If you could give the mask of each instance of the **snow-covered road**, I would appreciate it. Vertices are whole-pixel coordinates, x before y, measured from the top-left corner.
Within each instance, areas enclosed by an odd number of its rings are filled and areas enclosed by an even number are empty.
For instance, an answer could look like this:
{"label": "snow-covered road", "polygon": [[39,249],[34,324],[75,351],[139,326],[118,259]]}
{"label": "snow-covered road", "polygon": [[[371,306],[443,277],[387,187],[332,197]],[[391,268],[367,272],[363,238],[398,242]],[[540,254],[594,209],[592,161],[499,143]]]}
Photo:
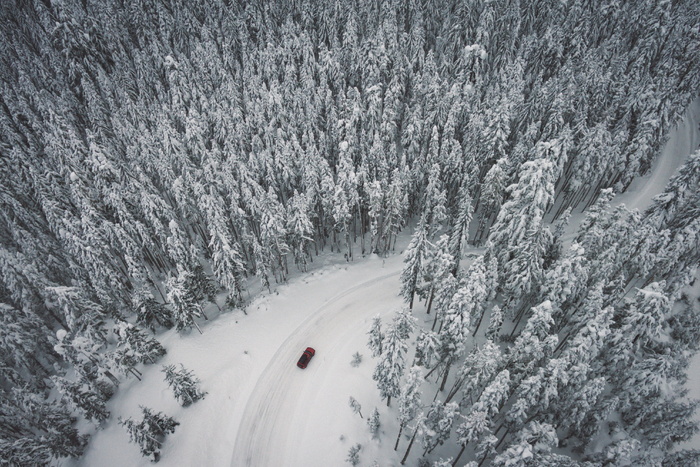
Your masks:
{"label": "snow-covered road", "polygon": [[[373,315],[390,313],[402,304],[398,296],[398,270],[394,267],[392,272],[357,284],[329,300],[295,329],[278,349],[260,377],[247,404],[240,426],[231,463],[233,467],[247,466],[324,465],[309,460],[313,458],[323,457],[328,435],[337,441],[338,432],[329,429],[333,418],[341,411],[350,412],[341,382],[353,369],[349,363],[353,352],[364,350],[357,342],[357,335],[364,336]],[[316,348],[316,354],[305,371],[296,367],[294,363],[307,345]]]}

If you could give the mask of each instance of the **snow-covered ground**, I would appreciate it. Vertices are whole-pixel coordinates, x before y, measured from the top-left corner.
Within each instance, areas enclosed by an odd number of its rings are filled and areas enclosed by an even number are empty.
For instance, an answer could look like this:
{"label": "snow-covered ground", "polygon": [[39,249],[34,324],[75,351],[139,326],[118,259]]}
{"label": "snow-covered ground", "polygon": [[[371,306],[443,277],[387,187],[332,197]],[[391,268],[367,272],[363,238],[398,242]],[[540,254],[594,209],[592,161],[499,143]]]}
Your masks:
{"label": "snow-covered ground", "polygon": [[[158,364],[144,367],[143,381],[130,380],[124,383],[109,405],[113,415],[103,430],[94,435],[80,466],[150,465],[117,422],[116,417],[138,416],[140,404],[165,412],[182,424],[165,441],[159,465],[170,466],[196,465],[225,466],[341,465],[351,443],[364,441],[360,435],[368,435],[366,424],[347,405],[351,395],[363,404],[363,415],[369,415],[374,407],[367,401],[379,399],[371,380],[372,364],[366,348],[366,332],[373,316],[390,314],[403,304],[398,293],[401,258],[398,254],[385,259],[373,256],[350,263],[331,264],[295,279],[268,294],[259,295],[247,308],[248,316],[239,311],[222,314],[203,327],[204,334],[192,333],[182,337],[172,330],[159,337],[169,352]],[[209,393],[204,399],[185,409],[178,405],[163,379],[159,364],[182,363],[202,380],[202,388]],[[297,369],[295,362],[306,346],[313,346],[318,351],[306,370]],[[352,355],[358,351],[365,356],[358,368],[351,367]]]}
{"label": "snow-covered ground", "polygon": [[[169,352],[159,364],[144,367],[143,381],[125,381],[109,404],[112,416],[104,428],[94,434],[86,454],[77,464],[83,466],[140,466],[151,465],[128,440],[127,434],[117,421],[117,417],[139,416],[139,405],[145,405],[174,417],[180,424],[163,446],[160,465],[167,466],[339,466],[344,465],[349,447],[361,443],[361,466],[376,460],[383,466],[397,466],[406,444],[404,439],[397,454],[392,449],[397,430],[394,414],[390,417],[371,378],[374,364],[366,347],[366,334],[373,316],[390,314],[403,304],[398,294],[402,258],[398,253],[385,259],[372,256],[345,264],[340,254],[326,254],[316,259],[316,269],[253,299],[245,315],[239,310],[221,314],[202,327],[205,334],[191,333],[184,335],[171,331],[158,336]],[[685,159],[699,144],[700,101],[696,101],[681,124],[674,131],[659,158],[648,175],[634,182],[629,191],[614,200],[631,208],[645,209]],[[164,381],[160,364],[182,363],[202,380],[202,389],[208,392],[206,398],[187,408],[180,407]],[[366,420],[376,406],[380,410],[382,429],[379,439],[371,439]],[[691,396],[700,397],[700,358],[695,358],[690,373]],[[306,346],[315,347],[317,353],[306,370],[299,370],[294,364]],[[350,395],[361,404],[364,419],[353,413],[348,404]],[[351,366],[352,355],[358,351],[365,357],[358,367]],[[407,243],[409,232],[405,232],[397,251]],[[690,445],[700,449],[700,437],[696,437]],[[430,319],[422,312],[418,312],[419,319]]]}

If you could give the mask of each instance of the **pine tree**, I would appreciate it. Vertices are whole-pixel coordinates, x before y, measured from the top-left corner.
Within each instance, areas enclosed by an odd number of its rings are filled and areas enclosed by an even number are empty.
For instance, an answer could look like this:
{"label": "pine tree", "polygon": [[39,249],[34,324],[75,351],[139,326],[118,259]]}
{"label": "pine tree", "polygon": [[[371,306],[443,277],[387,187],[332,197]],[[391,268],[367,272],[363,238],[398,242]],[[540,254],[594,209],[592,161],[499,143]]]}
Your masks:
{"label": "pine tree", "polygon": [[358,465],[360,461],[359,457],[359,453],[362,447],[359,443],[352,446],[349,451],[346,460],[346,462],[350,463],[353,467]]}
{"label": "pine tree", "polygon": [[204,398],[207,393],[200,390],[199,386],[200,380],[194,376],[193,371],[187,370],[180,363],[180,370],[173,365],[163,366],[162,370],[165,374],[165,380],[172,389],[175,397],[182,406],[186,407]]}
{"label": "pine tree", "polygon": [[562,151],[562,142],[557,140],[538,144],[536,148],[537,158],[522,165],[518,182],[508,187],[511,199],[503,205],[489,237],[487,249],[498,259],[498,268],[503,290],[507,297],[513,300],[531,293],[542,280],[542,268],[545,251],[551,240],[551,233],[543,225],[544,214],[553,201],[554,187],[557,176],[557,168],[556,163]]}
{"label": "pine tree", "polygon": [[76,420],[71,415],[66,406],[46,399],[42,395],[31,393],[24,389],[15,388],[8,392],[5,392],[0,400],[0,446],[2,446],[2,460],[10,465],[42,465],[48,463],[53,459],[59,459],[65,457],[81,457],[88,440],[88,435],[80,435],[73,425]]}
{"label": "pine tree", "polygon": [[441,345],[437,334],[431,331],[421,330],[419,335],[416,339],[416,347],[415,352],[414,365],[427,368],[431,367],[432,363],[440,357],[438,351]]}
{"label": "pine tree", "polygon": [[174,433],[175,429],[180,423],[161,412],[153,413],[151,409],[140,405],[143,416],[143,418],[140,422],[136,422],[130,418],[125,419],[119,418],[120,425],[124,426],[130,437],[130,441],[138,444],[141,453],[144,457],[153,456],[152,462],[157,462],[160,458],[160,450],[165,437],[170,433]]}
{"label": "pine tree", "polygon": [[503,321],[504,317],[502,311],[498,305],[494,305],[491,311],[488,328],[485,334],[486,338],[493,341],[497,340]]}
{"label": "pine tree", "polygon": [[381,331],[381,319],[378,315],[373,318],[371,329],[368,332],[369,338],[368,342],[368,346],[372,353],[372,357],[379,357],[382,353],[383,349],[382,344],[385,336]]}
{"label": "pine tree", "polygon": [[379,438],[379,431],[381,426],[380,419],[380,415],[378,409],[375,407],[374,411],[368,420],[368,425],[373,438]]}
{"label": "pine tree", "polygon": [[477,443],[480,439],[484,438],[486,434],[491,434],[491,429],[492,420],[488,413],[482,407],[474,408],[465,416],[463,416],[464,421],[456,428],[457,441],[461,448],[451,465],[455,466],[464,451],[469,444]]}
{"label": "pine tree", "polygon": [[52,376],[51,379],[55,386],[62,395],[64,400],[73,407],[81,412],[85,418],[93,421],[98,425],[109,417],[110,412],[106,410],[104,399],[90,389],[79,383],[75,383],[58,376]]}
{"label": "pine tree", "polygon": [[435,401],[428,410],[425,417],[422,422],[421,430],[423,433],[423,439],[424,455],[433,451],[437,446],[441,445],[449,438],[455,416],[458,414],[458,404],[454,403],[449,403],[445,404],[440,401]]}
{"label": "pine tree", "polygon": [[180,270],[177,276],[172,276],[167,280],[168,300],[172,306],[177,330],[180,331],[194,325],[201,334],[202,332],[195,320],[196,317],[205,317],[201,301],[197,299],[197,291],[193,289],[193,274],[185,270]]}
{"label": "pine tree", "polygon": [[406,251],[404,261],[405,265],[401,275],[401,293],[405,301],[409,303],[409,308],[413,309],[413,301],[417,290],[420,286],[420,280],[422,272],[426,265],[428,246],[427,234],[424,222],[422,219],[416,230]]}
{"label": "pine tree", "polygon": [[407,351],[407,343],[400,330],[395,326],[391,326],[387,331],[382,343],[382,347],[383,351],[373,373],[373,378],[376,382],[382,399],[386,399],[388,407],[392,397],[397,397],[400,391],[399,382],[403,374],[405,366],[405,355]]}
{"label": "pine tree", "polygon": [[155,333],[157,326],[161,326],[166,328],[170,328],[175,324],[170,310],[164,305],[157,301],[148,289],[144,287],[140,289],[136,289],[132,295],[132,306],[137,316],[136,320],[137,324],[144,326]]}
{"label": "pine tree", "polygon": [[401,390],[398,401],[399,423],[399,429],[394,449],[396,452],[404,428],[412,421],[416,418],[421,407],[421,394],[420,390],[421,378],[420,369],[417,367],[412,367]]}
{"label": "pine tree", "polygon": [[125,351],[131,354],[135,360],[141,363],[155,363],[157,359],[166,354],[165,348],[155,339],[147,336],[134,326],[126,322],[120,322],[115,326],[114,331],[118,338],[117,347],[121,347]]}

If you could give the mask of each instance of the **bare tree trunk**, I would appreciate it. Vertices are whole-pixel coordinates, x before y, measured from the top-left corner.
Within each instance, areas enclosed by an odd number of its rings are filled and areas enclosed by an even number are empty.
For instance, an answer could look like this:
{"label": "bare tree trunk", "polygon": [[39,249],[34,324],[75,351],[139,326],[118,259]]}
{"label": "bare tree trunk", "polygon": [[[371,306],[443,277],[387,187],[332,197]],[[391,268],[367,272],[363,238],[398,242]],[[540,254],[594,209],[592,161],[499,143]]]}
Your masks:
{"label": "bare tree trunk", "polygon": [[466,444],[463,444],[458,454],[455,458],[452,463],[452,467],[455,467],[457,463],[464,451],[466,447]]}
{"label": "bare tree trunk", "polygon": [[400,437],[402,433],[404,427],[404,423],[401,423],[399,429],[398,435],[396,440],[394,450],[396,451],[398,447],[400,441]]}
{"label": "bare tree trunk", "polygon": [[440,388],[440,391],[443,391],[448,377],[451,366],[451,362],[448,362],[445,370]]}
{"label": "bare tree trunk", "polygon": [[418,426],[416,426],[416,428],[413,434],[406,451],[404,456],[401,461],[401,465],[404,465],[409,454],[415,439],[418,432]]}

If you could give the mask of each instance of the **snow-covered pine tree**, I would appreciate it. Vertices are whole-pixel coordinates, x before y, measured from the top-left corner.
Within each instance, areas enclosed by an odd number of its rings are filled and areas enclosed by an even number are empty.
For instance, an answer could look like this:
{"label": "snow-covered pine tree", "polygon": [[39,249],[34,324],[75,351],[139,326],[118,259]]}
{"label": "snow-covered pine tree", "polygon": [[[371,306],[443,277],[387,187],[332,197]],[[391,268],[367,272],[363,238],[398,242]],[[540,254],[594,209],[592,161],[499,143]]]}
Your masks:
{"label": "snow-covered pine tree", "polygon": [[45,389],[44,379],[50,375],[50,363],[56,362],[56,356],[52,348],[55,341],[52,335],[38,316],[24,309],[19,310],[5,303],[0,303],[0,361],[7,367],[17,370],[22,380],[20,384],[27,384],[37,389]]}
{"label": "snow-covered pine tree", "polygon": [[423,456],[431,452],[438,446],[443,444],[449,438],[454,420],[459,411],[459,407],[457,403],[452,402],[446,404],[438,400],[433,402],[427,411],[421,425],[422,437],[422,442],[424,449]]}
{"label": "snow-covered pine tree", "polygon": [[489,236],[487,248],[498,260],[498,269],[503,291],[507,299],[521,301],[536,289],[542,279],[542,265],[547,246],[551,243],[551,233],[543,224],[544,214],[552,203],[558,171],[557,165],[562,149],[561,140],[547,141],[536,146],[536,159],[524,163],[520,169],[519,181],[507,188],[511,198],[503,206]]}
{"label": "snow-covered pine tree", "polygon": [[501,208],[502,202],[505,194],[509,162],[507,157],[502,157],[488,170],[481,184],[480,190],[479,207],[479,222],[474,241],[478,243],[480,238],[488,235],[488,228],[492,219],[497,216]]}
{"label": "snow-covered pine tree", "polygon": [[360,461],[359,457],[359,453],[362,447],[360,443],[353,445],[348,452],[348,455],[345,461],[349,463],[354,467],[358,465]]}
{"label": "snow-covered pine tree", "polygon": [[197,299],[197,292],[192,289],[193,274],[183,269],[178,272],[177,276],[170,276],[166,283],[168,300],[173,309],[173,316],[176,323],[176,328],[180,331],[194,325],[201,334],[202,332],[195,320],[198,317],[205,317],[201,301]]}
{"label": "snow-covered pine tree", "polygon": [[119,418],[119,424],[125,427],[130,437],[130,441],[136,443],[144,457],[153,456],[152,462],[157,462],[160,458],[160,449],[165,438],[170,433],[174,433],[175,429],[180,423],[161,412],[155,413],[149,408],[140,406],[142,412],[143,418],[140,422],[135,422],[131,417],[126,419]]}
{"label": "snow-covered pine tree", "polygon": [[464,360],[455,381],[446,398],[446,402],[450,402],[455,395],[461,390],[463,392],[462,403],[468,399],[471,405],[474,401],[474,397],[481,393],[484,387],[496,374],[503,363],[501,349],[491,341],[487,340],[481,347],[477,347],[471,352],[467,356]]}
{"label": "snow-covered pine tree", "polygon": [[[447,218],[446,205],[446,192],[441,176],[441,166],[436,162],[430,165],[430,169],[428,175],[428,179],[423,200],[423,209],[421,219],[424,225],[425,235],[428,240],[433,240],[436,234],[442,227],[442,223]],[[434,125],[432,136],[430,143],[430,151],[437,153],[439,143],[438,128]],[[437,157],[432,157],[430,161],[438,161]]]}
{"label": "snow-covered pine tree", "polygon": [[94,392],[83,384],[69,381],[62,377],[52,375],[51,379],[56,388],[62,395],[62,399],[75,409],[79,411],[86,419],[91,420],[97,425],[104,421],[109,417],[110,413],[106,408],[104,399],[98,394]]}
{"label": "snow-covered pine tree", "polygon": [[432,308],[433,299],[442,286],[443,282],[453,275],[457,269],[457,265],[454,257],[448,252],[449,246],[449,237],[443,234],[434,245],[430,245],[426,259],[427,263],[423,271],[423,278],[425,285],[416,289],[416,293],[422,298],[427,301],[427,312],[429,315]]}
{"label": "snow-covered pine tree", "polygon": [[31,393],[25,389],[15,387],[0,398],[0,418],[3,422],[0,426],[0,444],[3,462],[13,465],[43,465],[65,457],[80,457],[87,444],[88,436],[79,434],[73,426],[76,420],[69,412],[67,406],[45,399],[42,395]]}
{"label": "snow-covered pine tree", "polygon": [[380,415],[378,409],[375,407],[371,415],[368,420],[368,425],[373,438],[379,438],[379,432],[381,424],[380,419]]}
{"label": "snow-covered pine tree", "polygon": [[291,247],[295,263],[300,270],[305,272],[307,269],[307,265],[311,258],[309,251],[309,245],[312,241],[313,227],[309,214],[310,208],[310,203],[307,194],[299,194],[295,189],[293,195],[288,201],[287,206],[287,219],[286,229],[288,233],[288,242]]}
{"label": "snow-covered pine tree", "polygon": [[401,294],[412,310],[414,297],[421,284],[422,273],[426,266],[429,246],[425,222],[422,219],[417,228],[406,251],[404,261],[405,265],[401,275]]}
{"label": "snow-covered pine tree", "polygon": [[570,465],[571,459],[566,456],[560,456],[552,453],[552,448],[557,447],[559,441],[556,434],[556,430],[550,424],[533,421],[519,432],[514,443],[507,448],[500,454],[495,457],[492,464],[500,467],[516,465],[532,462],[536,465],[544,465],[548,466],[557,465],[565,466]]}
{"label": "snow-covered pine tree", "polygon": [[462,415],[463,422],[456,428],[457,443],[460,447],[460,451],[451,464],[454,467],[462,455],[467,446],[478,442],[486,436],[491,434],[492,428],[492,419],[484,408],[475,408],[473,407],[466,416]]}
{"label": "snow-covered pine tree", "polygon": [[382,353],[383,350],[382,343],[385,337],[381,330],[381,316],[375,316],[372,322],[372,326],[368,332],[369,339],[368,340],[368,346],[371,351],[373,357],[379,357]]}
{"label": "snow-covered pine tree", "polygon": [[416,326],[417,319],[412,314],[410,309],[402,306],[396,313],[392,321],[392,325],[398,333],[400,338],[407,341],[413,332]]}
{"label": "snow-covered pine tree", "polygon": [[408,348],[406,340],[402,331],[392,324],[387,331],[382,342],[382,353],[373,373],[373,378],[376,382],[382,398],[387,400],[388,407],[392,397],[398,397],[400,390],[399,383],[404,371],[405,365],[405,356]]}
{"label": "snow-covered pine tree", "polygon": [[161,357],[166,354],[165,348],[155,339],[146,335],[135,326],[127,322],[122,321],[117,323],[114,328],[114,332],[117,337],[117,347],[121,348],[132,355],[135,360],[141,363],[154,363]]}
{"label": "snow-covered pine tree", "polygon": [[396,452],[403,431],[407,424],[415,419],[421,407],[421,397],[420,386],[422,378],[420,369],[414,366],[410,371],[401,390],[398,401],[399,423],[399,429],[394,449]]}
{"label": "snow-covered pine tree", "polygon": [[199,387],[200,381],[191,370],[185,369],[184,365],[180,364],[180,368],[178,370],[175,365],[162,366],[162,370],[165,374],[165,380],[169,386],[173,391],[175,397],[182,406],[186,407],[204,398],[207,393],[202,391]]}
{"label": "snow-covered pine tree", "polygon": [[494,305],[491,310],[489,321],[489,325],[485,334],[486,339],[496,341],[499,335],[501,327],[502,326],[504,317],[500,307],[498,305]]}
{"label": "snow-covered pine tree", "polygon": [[173,320],[172,313],[166,306],[156,300],[150,291],[145,287],[133,291],[132,296],[132,306],[136,314],[136,323],[149,329],[155,334],[157,325],[167,328],[171,328],[175,324]]}
{"label": "snow-covered pine tree", "polygon": [[415,355],[414,360],[414,365],[430,368],[433,362],[440,358],[438,350],[441,346],[437,333],[421,329],[416,341]]}
{"label": "snow-covered pine tree", "polygon": [[449,252],[454,259],[455,264],[452,271],[454,274],[458,270],[463,248],[469,240],[469,229],[473,215],[473,200],[470,194],[471,181],[469,177],[463,177],[458,193],[457,214],[451,228],[449,239]]}

